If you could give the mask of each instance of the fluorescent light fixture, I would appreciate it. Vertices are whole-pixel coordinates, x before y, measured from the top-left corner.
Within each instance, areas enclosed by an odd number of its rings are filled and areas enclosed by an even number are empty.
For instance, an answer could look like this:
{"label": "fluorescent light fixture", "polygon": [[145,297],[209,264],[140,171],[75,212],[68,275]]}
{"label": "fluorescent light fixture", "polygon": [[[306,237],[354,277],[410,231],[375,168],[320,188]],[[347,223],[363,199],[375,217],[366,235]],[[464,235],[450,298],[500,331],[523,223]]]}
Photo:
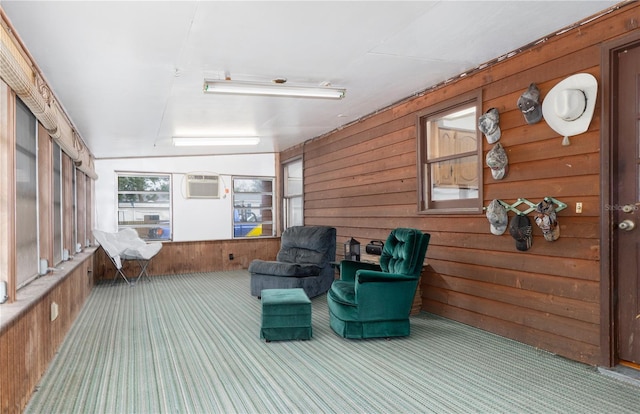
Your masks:
{"label": "fluorescent light fixture", "polygon": [[310,87],[310,86],[289,85],[285,83],[271,82],[255,82],[243,81],[221,80],[205,80],[204,85],[204,93],[234,94],[262,95],[275,96],[304,97],[332,99],[343,99],[347,90],[343,88],[335,88],[327,86]]}
{"label": "fluorescent light fixture", "polygon": [[173,137],[173,145],[176,146],[238,146],[257,145],[260,141],[260,137]]}

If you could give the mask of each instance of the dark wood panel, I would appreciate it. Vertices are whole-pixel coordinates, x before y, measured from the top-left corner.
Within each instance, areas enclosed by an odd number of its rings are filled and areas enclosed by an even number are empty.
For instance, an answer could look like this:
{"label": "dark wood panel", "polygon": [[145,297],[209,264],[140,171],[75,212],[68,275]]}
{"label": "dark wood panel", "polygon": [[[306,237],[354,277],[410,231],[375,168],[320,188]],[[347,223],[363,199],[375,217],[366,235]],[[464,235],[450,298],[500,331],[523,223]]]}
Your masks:
{"label": "dark wood panel", "polygon": [[[561,146],[562,138],[554,133],[544,139],[533,139],[527,141],[523,138],[512,139],[510,143],[508,138],[502,142],[509,159],[509,163],[510,167],[519,163],[544,161],[550,158],[566,158],[588,154],[598,154],[599,146],[599,131],[589,131],[585,133],[573,138],[570,146]],[[508,174],[502,181],[506,181],[513,180]],[[525,136],[524,129],[517,134]],[[566,170],[569,175],[572,170]]]}
{"label": "dark wood panel", "polygon": [[337,188],[344,188],[368,186],[378,184],[380,180],[400,182],[407,180],[416,179],[416,168],[415,163],[411,165],[401,165],[395,168],[385,170],[383,175],[379,172],[371,172],[367,174],[360,174],[353,176],[343,176],[331,181],[326,181],[308,185],[305,182],[305,194]]}
{"label": "dark wood panel", "polygon": [[563,176],[538,180],[531,180],[526,182],[526,194],[523,194],[523,182],[504,182],[497,185],[487,186],[484,194],[486,199],[495,199],[516,200],[522,197],[532,200],[542,199],[547,196],[552,196],[562,201],[562,197],[598,196],[600,188],[599,183],[599,175],[585,175],[581,176]]}
{"label": "dark wood panel", "polygon": [[[252,259],[274,260],[280,246],[280,238],[261,238],[256,239],[221,240],[184,242],[165,242],[161,250],[148,266],[148,272],[150,276],[187,273],[247,269]],[[112,279],[115,274],[115,268],[102,248],[96,252],[94,271],[96,280],[107,279]],[[137,276],[139,272],[139,265],[133,261],[126,261],[123,265],[123,271],[128,276]],[[229,260],[229,254],[233,254],[233,260]]]}
{"label": "dark wood panel", "polygon": [[[395,147],[408,141],[415,139],[415,121],[413,116],[405,116],[401,122],[388,123],[379,129],[382,135],[370,137],[376,130],[370,130],[363,133],[345,138],[334,144],[327,145],[327,143],[315,150],[308,149],[306,156],[312,157],[309,162],[305,167],[308,171],[310,175],[314,175],[320,171],[334,171],[334,164],[343,164],[346,159],[355,164],[366,162],[352,159],[352,157],[359,156],[371,157],[370,151],[385,149],[392,151],[398,151]],[[398,129],[389,130],[397,125]],[[318,153],[317,158],[313,153]],[[373,158],[380,158],[378,155]]]}
{"label": "dark wood panel", "polygon": [[398,165],[415,165],[416,160],[415,149],[415,139],[401,141],[393,145],[367,150],[358,154],[354,154],[348,157],[348,162],[345,166],[345,160],[337,160],[333,162],[329,162],[321,168],[315,168],[315,175],[312,169],[305,169],[305,173],[308,178],[308,184],[334,179],[346,175],[370,174],[372,173],[377,174],[388,169],[394,168]]}
{"label": "dark wood panel", "polygon": [[[382,137],[412,126],[416,123],[413,114],[406,113],[401,116],[396,116],[390,111],[383,111],[377,116],[368,118],[354,124],[342,130],[336,131],[332,134],[328,135],[321,139],[310,141],[305,145],[305,157],[309,156],[309,166],[313,167],[332,160],[334,156],[343,157],[343,150],[349,147],[363,143],[367,146],[372,146],[379,141],[384,141]],[[373,139],[379,139],[371,144],[366,143]]]}
{"label": "dark wood panel", "polygon": [[519,286],[505,286],[492,283],[445,275],[429,273],[426,290],[434,289],[442,291],[451,290],[471,296],[489,300],[498,303],[503,303],[541,312],[546,312],[550,314],[578,320],[593,324],[599,324],[599,302],[588,302],[581,299],[573,299],[547,293],[530,290],[523,292]]}
{"label": "dark wood panel", "polygon": [[599,262],[594,260],[577,259],[562,257],[552,257],[519,251],[514,248],[511,253],[501,252],[495,252],[489,249],[485,250],[467,249],[434,244],[429,245],[427,258],[431,258],[485,266],[503,268],[513,268],[524,271],[566,277],[578,280],[599,281]]}
{"label": "dark wood panel", "polygon": [[[599,286],[597,281],[586,281],[538,273],[527,272],[517,269],[480,266],[473,264],[445,261],[427,258],[429,265],[425,276],[423,279],[424,289],[431,284],[432,277],[459,277],[499,286],[511,287],[521,290],[542,293],[550,298],[557,297],[574,299],[594,304],[599,302]],[[434,272],[434,267],[438,269],[438,273]]]}
{"label": "dark wood panel", "polygon": [[467,294],[458,291],[439,289],[432,286],[423,293],[423,301],[438,302],[454,307],[510,322],[516,325],[525,326],[561,337],[566,337],[595,346],[599,345],[599,325],[575,319],[554,315],[548,312],[534,310],[518,305],[514,305]]}
{"label": "dark wood panel", "polygon": [[423,292],[423,308],[427,311],[506,337],[519,341],[549,352],[560,355],[571,355],[574,360],[589,364],[599,359],[599,346],[576,340],[568,336],[552,334],[543,329],[535,329],[523,324],[510,322],[500,317],[493,317],[475,312],[426,299]]}
{"label": "dark wood panel", "polygon": [[[598,245],[598,240],[569,237],[561,233],[560,239],[550,243],[544,239],[541,230],[533,223],[531,224],[535,226],[532,246],[528,252],[532,254],[558,258],[571,258],[595,261],[599,259],[599,250],[594,247]],[[480,250],[485,251],[487,246],[491,246],[491,254],[506,253],[520,253],[515,247],[515,241],[508,232],[501,236],[494,235],[488,232],[489,224],[487,220],[484,234],[431,232],[431,247],[440,245],[449,247]],[[513,256],[509,256],[506,261],[510,262],[514,260]]]}

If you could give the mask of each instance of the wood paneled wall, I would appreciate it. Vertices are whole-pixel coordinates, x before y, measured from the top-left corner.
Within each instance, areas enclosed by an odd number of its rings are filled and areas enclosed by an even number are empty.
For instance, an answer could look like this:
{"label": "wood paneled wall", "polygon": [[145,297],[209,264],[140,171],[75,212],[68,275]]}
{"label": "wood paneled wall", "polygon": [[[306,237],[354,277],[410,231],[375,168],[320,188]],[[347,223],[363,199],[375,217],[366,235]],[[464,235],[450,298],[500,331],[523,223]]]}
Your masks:
{"label": "wood paneled wall", "polygon": [[[571,146],[561,146],[562,139],[543,121],[529,126],[515,104],[531,82],[537,83],[543,98],[556,83],[575,73],[588,72],[600,79],[601,44],[634,31],[640,18],[640,5],[635,3],[543,42],[527,50],[389,108],[342,129],[310,141],[304,145],[304,193],[305,225],[334,225],[338,231],[338,256],[342,255],[342,244],[352,236],[364,244],[373,239],[385,239],[391,229],[398,227],[415,227],[433,235],[427,254],[428,266],[421,283],[423,310],[441,315],[577,360],[593,364],[608,364],[600,343],[600,165],[600,107],[598,103],[588,132],[571,138]],[[478,89],[482,90],[484,112],[492,107],[500,109],[501,142],[509,156],[509,172],[505,179],[496,182],[485,164],[483,175],[484,207],[495,197],[511,203],[522,197],[538,202],[548,195],[568,204],[568,208],[558,213],[562,236],[556,242],[547,242],[534,222],[534,242],[530,251],[520,252],[508,232],[501,236],[491,235],[485,214],[428,216],[417,214],[416,113],[445,100]],[[575,213],[575,202],[583,202],[583,214]],[[492,147],[483,138],[483,155]],[[292,158],[285,150],[280,159]]]}
{"label": "wood paneled wall", "polygon": [[[219,240],[184,242],[172,242],[164,243],[161,250],[148,266],[149,276],[184,273],[234,270],[239,269],[247,269],[252,259],[274,260],[280,247],[280,238],[257,238],[253,239]],[[95,280],[114,278],[115,268],[101,247],[96,253],[95,268]],[[123,270],[127,276],[137,276],[140,268],[136,262],[126,261],[123,265]],[[233,254],[233,260],[229,259],[229,254]]]}
{"label": "wood paneled wall", "polygon": [[[34,390],[80,311],[93,286],[93,278],[89,277],[93,266],[93,254],[89,253],[77,258],[66,267],[75,266],[71,271],[48,291],[26,308],[11,322],[0,329],[0,413],[18,413],[22,412]],[[59,316],[51,322],[51,304],[54,302],[58,304]]]}

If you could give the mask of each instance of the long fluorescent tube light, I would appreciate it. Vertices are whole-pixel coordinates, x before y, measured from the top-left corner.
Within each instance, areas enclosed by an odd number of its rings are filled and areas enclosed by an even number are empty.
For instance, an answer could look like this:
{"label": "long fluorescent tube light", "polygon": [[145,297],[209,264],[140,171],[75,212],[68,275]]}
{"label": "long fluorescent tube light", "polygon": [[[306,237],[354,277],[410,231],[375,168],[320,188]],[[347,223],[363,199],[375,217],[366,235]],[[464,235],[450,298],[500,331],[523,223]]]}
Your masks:
{"label": "long fluorescent tube light", "polygon": [[260,141],[260,137],[173,137],[173,146],[233,146],[240,145],[244,146],[253,145],[257,145]]}
{"label": "long fluorescent tube light", "polygon": [[341,99],[345,97],[346,89],[320,86],[321,87],[315,87],[292,85],[287,85],[286,83],[266,82],[232,81],[234,80],[205,80],[204,85],[204,93],[233,94],[265,95],[274,96],[304,97],[335,99]]}

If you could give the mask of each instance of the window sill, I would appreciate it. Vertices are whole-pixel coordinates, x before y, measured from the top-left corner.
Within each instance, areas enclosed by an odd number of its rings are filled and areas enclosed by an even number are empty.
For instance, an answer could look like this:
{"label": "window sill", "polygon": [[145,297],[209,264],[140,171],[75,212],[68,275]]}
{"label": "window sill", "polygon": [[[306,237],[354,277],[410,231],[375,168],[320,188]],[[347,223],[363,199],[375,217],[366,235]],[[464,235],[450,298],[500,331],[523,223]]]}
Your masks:
{"label": "window sill", "polygon": [[41,301],[43,297],[63,281],[79,266],[86,260],[93,255],[98,247],[88,247],[83,252],[77,254],[70,260],[59,264],[56,269],[34,280],[26,286],[20,289],[17,293],[17,300],[11,303],[5,303],[0,305],[0,334],[10,325],[17,320],[29,310]]}

